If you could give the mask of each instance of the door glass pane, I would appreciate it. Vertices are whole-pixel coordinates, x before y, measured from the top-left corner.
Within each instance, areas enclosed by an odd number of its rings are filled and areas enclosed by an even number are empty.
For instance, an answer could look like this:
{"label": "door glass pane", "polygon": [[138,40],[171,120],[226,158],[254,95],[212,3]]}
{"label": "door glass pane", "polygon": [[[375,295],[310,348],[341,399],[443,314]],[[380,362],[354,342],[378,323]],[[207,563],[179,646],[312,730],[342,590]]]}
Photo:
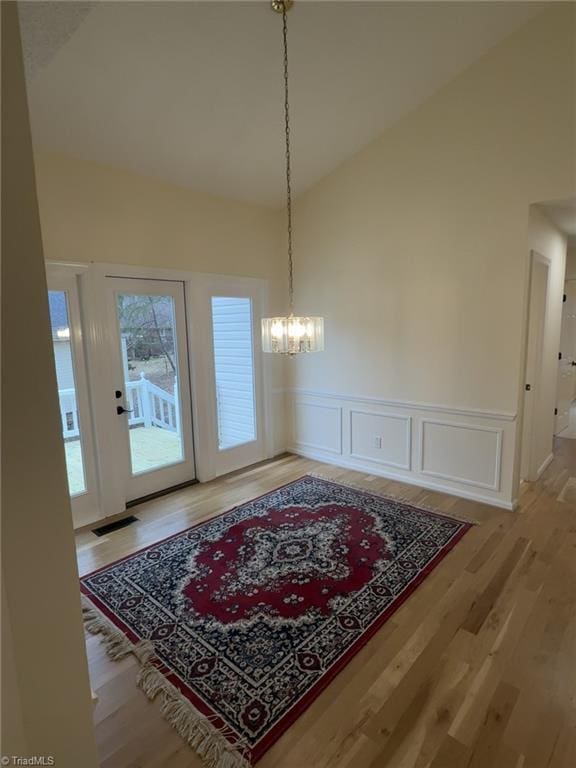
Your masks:
{"label": "door glass pane", "polygon": [[72,349],[67,296],[65,291],[49,291],[49,307],[57,381],[61,422],[64,441],[69,491],[72,496],[86,492],[86,486],[81,438],[81,427],[76,392],[73,354]]}
{"label": "door glass pane", "polygon": [[176,328],[173,298],[169,296],[129,294],[118,294],[117,299],[117,310],[121,341],[121,350],[125,384],[124,397],[125,407],[131,411],[125,416],[128,420],[132,473],[138,474],[179,462],[183,459],[183,448],[180,409]]}
{"label": "door glass pane", "polygon": [[212,317],[218,432],[218,448],[222,450],[256,440],[253,349],[252,344],[252,311],[250,298],[222,297],[212,297]]}

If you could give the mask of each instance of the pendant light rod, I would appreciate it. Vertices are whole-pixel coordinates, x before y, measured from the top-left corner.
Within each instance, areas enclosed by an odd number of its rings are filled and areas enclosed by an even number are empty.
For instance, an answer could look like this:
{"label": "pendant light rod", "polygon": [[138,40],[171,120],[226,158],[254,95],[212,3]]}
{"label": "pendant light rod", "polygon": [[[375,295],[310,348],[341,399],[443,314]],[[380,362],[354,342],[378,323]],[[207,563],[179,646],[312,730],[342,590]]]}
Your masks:
{"label": "pendant light rod", "polygon": [[293,0],[271,0],[271,8],[282,16],[284,102],[285,157],[288,268],[289,316],[263,317],[261,321],[262,333],[262,352],[293,355],[324,350],[324,318],[316,316],[294,316],[293,257],[292,206],[290,132],[288,51],[287,32],[287,13],[293,4]]}
{"label": "pendant light rod", "polygon": [[283,44],[284,108],[285,146],[285,159],[286,195],[287,229],[288,269],[289,310],[291,317],[294,313],[293,265],[292,226],[292,204],[291,171],[290,130],[289,93],[288,51],[287,32],[287,13],[293,3],[286,0],[274,0],[272,6],[275,11],[282,13],[282,28]]}

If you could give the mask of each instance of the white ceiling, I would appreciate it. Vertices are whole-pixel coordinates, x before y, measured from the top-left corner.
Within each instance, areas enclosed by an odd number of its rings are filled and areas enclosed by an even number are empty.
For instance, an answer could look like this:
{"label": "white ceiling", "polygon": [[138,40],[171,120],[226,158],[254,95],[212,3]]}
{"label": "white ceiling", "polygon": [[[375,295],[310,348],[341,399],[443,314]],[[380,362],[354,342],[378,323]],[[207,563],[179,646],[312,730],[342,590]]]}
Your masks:
{"label": "white ceiling", "polygon": [[562,200],[557,200],[541,203],[539,207],[543,208],[546,214],[551,221],[555,223],[559,230],[567,236],[570,242],[576,245],[576,198],[569,198]]}
{"label": "white ceiling", "polygon": [[[21,9],[33,131],[38,146],[152,175],[210,193],[277,206],[283,202],[283,159],[281,18],[269,10],[267,2],[135,2],[24,2]],[[294,188],[297,194],[314,183],[441,87],[542,8],[542,4],[519,2],[301,2],[289,13]]]}

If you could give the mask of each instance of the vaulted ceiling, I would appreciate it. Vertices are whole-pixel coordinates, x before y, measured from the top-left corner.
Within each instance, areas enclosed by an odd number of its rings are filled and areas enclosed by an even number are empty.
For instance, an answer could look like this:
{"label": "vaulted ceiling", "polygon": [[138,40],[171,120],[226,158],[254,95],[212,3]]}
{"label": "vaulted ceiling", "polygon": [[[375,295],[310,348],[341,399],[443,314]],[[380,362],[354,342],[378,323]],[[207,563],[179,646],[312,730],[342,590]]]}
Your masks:
{"label": "vaulted ceiling", "polygon": [[[278,206],[283,200],[283,158],[281,20],[265,2],[132,2],[23,2],[20,6],[34,140],[41,147],[151,175],[209,193]],[[300,2],[289,13],[289,31],[295,191],[306,189],[461,72],[485,52],[541,10],[542,4],[519,2]]]}

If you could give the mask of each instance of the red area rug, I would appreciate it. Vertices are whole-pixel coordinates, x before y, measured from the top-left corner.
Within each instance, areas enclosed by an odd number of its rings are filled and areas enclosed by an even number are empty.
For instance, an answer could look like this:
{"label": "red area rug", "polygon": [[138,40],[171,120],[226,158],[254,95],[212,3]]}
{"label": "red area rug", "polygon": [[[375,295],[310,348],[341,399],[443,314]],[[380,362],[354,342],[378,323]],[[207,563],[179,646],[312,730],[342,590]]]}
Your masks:
{"label": "red area rug", "polygon": [[81,580],[88,630],[102,634],[113,659],[134,652],[142,664],[137,682],[151,699],[159,696],[164,715],[210,767],[233,768],[254,764],[316,697],[471,527],[469,523],[316,477],[307,476],[92,573]]}

